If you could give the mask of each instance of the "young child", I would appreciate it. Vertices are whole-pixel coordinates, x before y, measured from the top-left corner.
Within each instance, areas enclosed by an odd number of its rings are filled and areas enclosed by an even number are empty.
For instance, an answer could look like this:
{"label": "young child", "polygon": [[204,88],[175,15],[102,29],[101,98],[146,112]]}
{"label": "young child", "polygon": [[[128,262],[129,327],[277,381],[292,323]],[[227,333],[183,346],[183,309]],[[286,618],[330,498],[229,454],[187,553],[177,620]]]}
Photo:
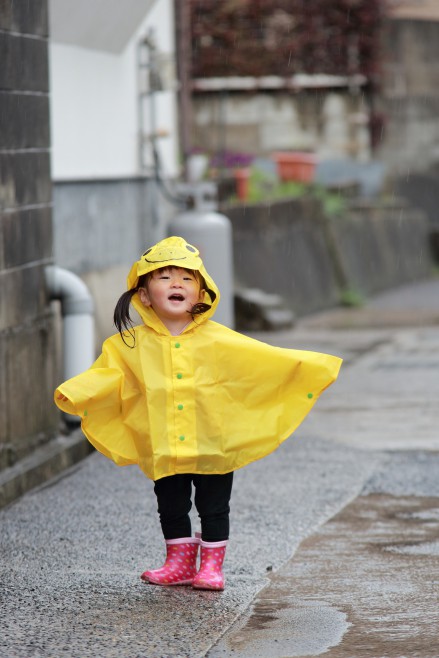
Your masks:
{"label": "young child", "polygon": [[[161,585],[190,585],[199,589],[223,590],[224,586],[222,566],[229,535],[229,505],[234,471],[271,453],[297,428],[321,394],[337,377],[342,359],[324,354],[273,347],[245,336],[210,320],[219,302],[219,291],[204,267],[197,249],[180,237],[170,237],[149,248],[132,267],[128,277],[128,288],[116,305],[114,320],[119,333],[104,342],[102,354],[90,369],[62,384],[55,393],[56,404],[66,413],[80,415],[84,434],[96,448],[119,465],[137,464],[154,483],[160,521],[167,551],[165,563],[161,568],[144,572],[140,577],[146,582]],[[201,536],[192,537],[190,518],[192,484],[195,489],[194,501],[201,521]],[[133,327],[130,316],[130,303],[139,312],[143,324]],[[201,555],[198,571],[196,567],[199,546]]]}

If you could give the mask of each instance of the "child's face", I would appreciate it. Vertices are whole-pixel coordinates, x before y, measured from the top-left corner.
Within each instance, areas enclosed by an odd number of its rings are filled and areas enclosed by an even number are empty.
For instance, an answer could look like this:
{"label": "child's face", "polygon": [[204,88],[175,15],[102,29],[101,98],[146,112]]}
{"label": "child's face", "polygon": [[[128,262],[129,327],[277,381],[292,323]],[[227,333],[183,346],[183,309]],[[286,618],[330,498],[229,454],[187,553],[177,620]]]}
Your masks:
{"label": "child's face", "polygon": [[153,272],[145,287],[139,288],[139,296],[142,303],[146,306],[151,306],[161,321],[169,328],[169,323],[182,323],[187,324],[190,318],[188,313],[196,303],[200,302],[203,297],[204,290],[200,290],[200,284],[196,277],[194,272],[175,267],[158,269]]}

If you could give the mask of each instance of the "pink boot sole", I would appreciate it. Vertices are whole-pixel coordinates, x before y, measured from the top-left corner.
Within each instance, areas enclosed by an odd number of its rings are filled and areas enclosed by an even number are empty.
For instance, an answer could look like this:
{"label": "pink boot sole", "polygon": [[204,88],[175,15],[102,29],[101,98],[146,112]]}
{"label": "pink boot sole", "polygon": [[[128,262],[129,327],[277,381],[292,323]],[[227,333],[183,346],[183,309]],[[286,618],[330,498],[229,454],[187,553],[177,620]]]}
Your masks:
{"label": "pink boot sole", "polygon": [[193,583],[193,588],[196,589],[202,590],[219,591],[223,591],[224,589],[224,582],[215,584],[211,582],[207,582],[203,583],[204,582],[200,581],[196,583]]}

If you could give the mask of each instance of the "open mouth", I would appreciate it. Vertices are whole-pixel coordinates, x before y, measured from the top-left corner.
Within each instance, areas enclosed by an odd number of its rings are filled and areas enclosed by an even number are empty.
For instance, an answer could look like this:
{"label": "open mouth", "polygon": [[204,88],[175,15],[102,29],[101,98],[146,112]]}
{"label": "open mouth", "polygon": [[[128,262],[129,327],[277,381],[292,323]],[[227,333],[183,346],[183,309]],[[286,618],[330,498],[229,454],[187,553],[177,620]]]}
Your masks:
{"label": "open mouth", "polygon": [[176,293],[169,296],[169,299],[173,301],[184,301],[184,299],[183,295]]}

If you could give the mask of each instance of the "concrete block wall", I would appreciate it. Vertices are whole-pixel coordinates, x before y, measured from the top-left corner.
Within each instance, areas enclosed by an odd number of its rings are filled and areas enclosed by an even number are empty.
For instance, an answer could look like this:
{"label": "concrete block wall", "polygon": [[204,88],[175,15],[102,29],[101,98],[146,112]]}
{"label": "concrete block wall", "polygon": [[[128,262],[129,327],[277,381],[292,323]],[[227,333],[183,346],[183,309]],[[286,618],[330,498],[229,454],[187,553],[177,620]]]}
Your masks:
{"label": "concrete block wall", "polygon": [[126,278],[131,266],[147,248],[165,236],[167,220],[181,211],[167,202],[156,188],[154,180],[139,178],[126,179],[53,182],[53,246],[55,262],[58,266],[71,270],[83,279],[93,296],[95,315],[96,356],[100,353],[102,342],[116,331],[112,321],[115,304],[126,287]]}
{"label": "concrete block wall", "polygon": [[317,201],[286,200],[273,203],[246,206],[223,207],[222,212],[231,219],[233,228],[234,266],[237,287],[259,288],[265,292],[280,294],[296,313],[304,314],[336,305],[339,299],[337,281],[325,240],[321,207]]}
{"label": "concrete block wall", "polygon": [[384,290],[427,277],[433,272],[433,262],[429,244],[429,224],[424,214],[403,201],[397,201],[391,205],[364,202],[352,206],[347,216],[334,218],[329,224],[334,243],[337,247],[337,256],[349,289],[357,292],[364,297]]}
{"label": "concrete block wall", "polygon": [[51,401],[55,375],[55,358],[53,321],[44,281],[44,268],[52,259],[52,242],[48,54],[48,12],[46,0],[33,0],[29,2],[12,2],[0,0],[0,333],[0,471],[9,467],[55,436],[59,416]]}
{"label": "concrete block wall", "polygon": [[193,112],[192,143],[211,155],[222,151],[245,152],[260,156],[268,156],[275,150],[311,150],[321,158],[352,157],[361,161],[368,161],[370,154],[367,120],[369,111],[364,93],[352,94],[348,88],[338,90],[324,89],[302,90],[299,94],[281,90],[249,91],[233,91],[226,95],[214,92],[196,93],[193,97]]}
{"label": "concrete block wall", "polygon": [[333,307],[341,302],[345,291],[353,291],[364,297],[382,290],[427,277],[433,272],[433,261],[429,246],[429,225],[424,215],[403,202],[389,206],[364,202],[352,206],[349,211],[338,217],[325,217],[320,202],[311,198],[288,200],[268,204],[224,206],[221,211],[232,220],[233,230],[235,279],[238,287],[259,288],[266,292],[280,294],[288,306],[299,316]]}
{"label": "concrete block wall", "polygon": [[439,111],[439,72],[437,64],[439,53],[439,20],[388,20],[383,32],[382,53],[381,93],[376,98],[377,108],[385,117],[384,138],[379,153],[380,158],[385,160],[393,171],[406,178],[413,172],[427,171],[437,167],[439,160],[439,128],[437,118]]}
{"label": "concrete block wall", "polygon": [[[154,192],[153,185],[148,179],[135,179],[76,181],[55,182],[53,188],[54,255],[57,265],[71,270],[81,276],[90,272],[98,272],[124,264],[131,264],[151,244],[161,229],[161,218],[165,210],[164,205]],[[125,284],[125,276],[120,283],[123,291]]]}

